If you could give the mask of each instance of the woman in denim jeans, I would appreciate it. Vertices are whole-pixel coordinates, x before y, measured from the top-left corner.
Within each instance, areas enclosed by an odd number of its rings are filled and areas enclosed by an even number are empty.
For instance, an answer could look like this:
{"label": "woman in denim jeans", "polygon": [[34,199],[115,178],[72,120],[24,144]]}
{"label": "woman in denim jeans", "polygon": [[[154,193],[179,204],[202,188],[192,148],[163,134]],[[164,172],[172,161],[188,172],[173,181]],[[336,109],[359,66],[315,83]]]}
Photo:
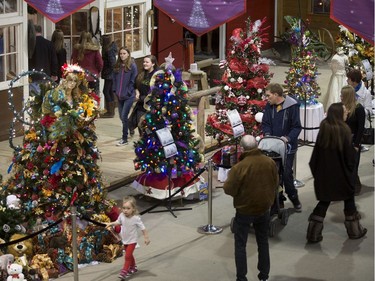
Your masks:
{"label": "woman in denim jeans", "polygon": [[117,144],[117,146],[122,146],[128,144],[128,118],[129,112],[131,108],[135,98],[135,81],[137,74],[137,67],[134,61],[131,57],[130,50],[124,47],[121,47],[118,54],[118,58],[114,67],[113,78],[113,90],[118,100],[119,115],[122,122],[122,135],[121,139]]}

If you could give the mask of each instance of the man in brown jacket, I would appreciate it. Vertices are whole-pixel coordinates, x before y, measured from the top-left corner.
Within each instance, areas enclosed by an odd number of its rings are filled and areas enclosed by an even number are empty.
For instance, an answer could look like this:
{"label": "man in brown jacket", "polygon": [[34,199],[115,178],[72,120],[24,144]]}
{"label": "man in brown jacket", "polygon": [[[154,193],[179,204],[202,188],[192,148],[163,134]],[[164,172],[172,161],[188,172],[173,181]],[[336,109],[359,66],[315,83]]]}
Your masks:
{"label": "man in brown jacket", "polygon": [[279,182],[277,168],[275,162],[270,158],[264,155],[257,147],[257,143],[254,137],[250,135],[246,135],[242,137],[240,144],[244,151],[240,157],[240,161],[231,169],[223,188],[225,193],[233,197],[233,203],[236,213],[233,226],[235,243],[235,259],[237,274],[236,281],[247,281],[247,263],[246,246],[250,225],[253,224],[255,232],[258,249],[258,267],[259,272],[258,276],[259,280],[267,280],[269,276],[270,264],[268,238],[268,234],[270,215],[270,208],[274,202],[276,190]]}

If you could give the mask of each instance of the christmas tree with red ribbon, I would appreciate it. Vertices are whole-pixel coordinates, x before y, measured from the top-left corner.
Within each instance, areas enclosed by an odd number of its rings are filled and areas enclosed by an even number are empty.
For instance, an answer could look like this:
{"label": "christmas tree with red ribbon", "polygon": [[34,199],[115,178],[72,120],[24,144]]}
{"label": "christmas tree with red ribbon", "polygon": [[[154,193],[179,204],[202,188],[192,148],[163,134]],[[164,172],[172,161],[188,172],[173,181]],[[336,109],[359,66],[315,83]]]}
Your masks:
{"label": "christmas tree with red ribbon", "polygon": [[230,38],[231,44],[227,56],[227,60],[221,62],[220,65],[225,70],[220,83],[220,90],[216,96],[215,113],[209,115],[207,119],[206,128],[206,134],[216,139],[220,142],[226,137],[231,138],[233,135],[233,131],[227,116],[227,111],[236,109],[238,112],[244,125],[245,133],[256,136],[261,135],[260,118],[254,118],[258,112],[262,112],[267,102],[262,98],[264,93],[264,88],[268,85],[273,74],[269,73],[269,64],[273,62],[261,56],[261,47],[263,42],[265,42],[267,34],[265,32],[268,27],[262,27],[267,19],[259,20],[252,22],[249,18],[246,22],[246,30],[239,28],[234,29]]}

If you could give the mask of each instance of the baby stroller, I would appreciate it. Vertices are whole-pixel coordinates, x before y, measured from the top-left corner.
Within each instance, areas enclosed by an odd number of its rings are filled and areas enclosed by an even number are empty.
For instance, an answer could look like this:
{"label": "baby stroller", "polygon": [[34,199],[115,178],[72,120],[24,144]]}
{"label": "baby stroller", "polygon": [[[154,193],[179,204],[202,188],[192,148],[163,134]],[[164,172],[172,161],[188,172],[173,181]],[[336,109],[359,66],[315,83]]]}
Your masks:
{"label": "baby stroller", "polygon": [[283,194],[283,173],[286,162],[287,152],[287,144],[279,137],[272,136],[268,136],[261,139],[258,144],[258,148],[267,156],[273,159],[277,165],[279,177],[279,186],[276,190],[275,202],[271,208],[270,214],[271,218],[269,228],[269,236],[273,237],[275,233],[275,225],[276,219],[280,219],[282,225],[287,225],[288,220],[289,216],[288,210],[283,208],[285,198]]}
{"label": "baby stroller", "polygon": [[[283,173],[286,161],[287,153],[287,145],[281,138],[272,136],[268,136],[261,139],[258,144],[258,148],[267,156],[273,159],[277,166],[279,177],[279,187],[274,191],[276,192],[275,201],[271,208],[270,214],[271,216],[269,227],[269,236],[272,237],[275,235],[275,224],[277,219],[280,219],[282,225],[287,225],[288,220],[289,216],[288,210],[280,207],[285,199],[283,192]],[[230,228],[233,233],[234,217],[232,218]]]}

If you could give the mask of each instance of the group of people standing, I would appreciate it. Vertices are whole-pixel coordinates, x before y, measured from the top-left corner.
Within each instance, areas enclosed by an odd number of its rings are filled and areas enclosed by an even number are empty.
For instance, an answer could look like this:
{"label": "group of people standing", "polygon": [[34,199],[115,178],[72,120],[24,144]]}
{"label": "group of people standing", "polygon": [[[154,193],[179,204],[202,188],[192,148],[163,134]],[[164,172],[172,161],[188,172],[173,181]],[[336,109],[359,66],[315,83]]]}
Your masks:
{"label": "group of people standing", "polygon": [[[366,108],[368,101],[371,97],[363,87],[362,76],[360,70],[352,70],[347,73],[347,85],[341,88],[340,95],[341,102],[333,102],[328,108],[326,117],[321,123],[317,139],[309,163],[314,180],[314,190],[318,202],[309,217],[306,238],[308,243],[319,243],[323,238],[322,232],[324,219],[329,206],[332,201],[344,201],[344,223],[349,239],[360,239],[366,235],[367,229],[362,226],[360,222],[361,217],[355,203],[355,197],[360,191],[360,183],[358,175],[358,169],[361,150],[361,141],[364,129],[366,114],[370,114]],[[236,280],[246,281],[247,269],[246,243],[250,225],[254,227],[258,250],[258,280],[268,280],[270,269],[270,261],[268,241],[268,229],[270,221],[270,208],[275,204],[274,200],[281,200],[275,196],[279,181],[275,163],[259,151],[256,140],[253,136],[247,135],[242,137],[240,144],[244,151],[237,164],[233,166],[223,187],[226,194],[231,195],[236,212],[233,224],[235,243],[235,261],[237,272]],[[265,88],[265,97],[268,102],[264,111],[262,126],[264,134],[279,137],[287,144],[288,148],[286,163],[282,175],[282,181],[287,195],[291,201],[296,212],[301,212],[303,208],[294,185],[293,170],[293,162],[298,145],[298,137],[302,128],[300,121],[298,101],[285,94],[281,85],[272,82]]]}
{"label": "group of people standing", "polygon": [[[151,54],[143,58],[143,69],[139,73],[133,57],[132,58],[130,49],[123,47],[117,48],[116,44],[109,35],[102,35],[102,50],[103,68],[100,76],[104,79],[103,95],[104,93],[106,113],[101,116],[104,118],[113,118],[115,114],[116,100],[118,105],[119,116],[122,122],[122,132],[120,141],[115,145],[119,146],[128,145],[129,134],[133,136],[137,127],[140,135],[142,134],[138,126],[140,119],[146,112],[144,105],[144,100],[150,89],[150,81],[153,74],[158,68],[157,58]],[[128,116],[133,106],[132,116]],[[135,106],[133,105],[136,100]]]}
{"label": "group of people standing", "polygon": [[[137,67],[129,49],[125,47],[118,48],[110,35],[101,36],[102,52],[100,52],[100,44],[94,41],[91,33],[85,31],[81,33],[78,43],[74,45],[70,60],[70,64],[77,64],[88,71],[89,75],[85,76],[88,82],[88,87],[98,94],[99,90],[99,76],[104,80],[103,92],[106,112],[100,116],[103,118],[113,118],[115,114],[116,103],[122,123],[122,129],[121,140],[115,145],[120,146],[128,144],[128,138],[133,136],[137,127],[140,136],[141,132],[138,125],[142,117],[146,112],[144,105],[144,100],[150,89],[150,80],[155,71],[159,69],[156,57],[151,54],[143,58],[143,70],[138,72]],[[42,28],[38,25],[33,25],[30,21],[29,26],[29,70],[42,71],[52,78],[58,84],[62,76],[61,68],[67,61],[67,52],[64,46],[64,35],[62,31],[58,29],[55,30],[50,41],[42,36]],[[39,90],[39,83],[43,80],[44,76],[33,73],[31,76],[32,84],[37,92]],[[133,107],[132,116],[128,115]]]}
{"label": "group of people standing", "polygon": [[[108,114],[102,117],[114,117],[114,99],[113,95],[116,95],[118,105],[119,115],[122,122],[122,135],[120,141],[115,145],[119,146],[128,145],[129,133],[132,138],[135,133],[135,129],[138,128],[139,135],[142,135],[138,125],[142,117],[146,112],[144,105],[144,98],[148,95],[150,88],[150,81],[153,74],[158,68],[157,58],[151,54],[143,58],[143,69],[139,73],[136,65],[129,49],[124,47],[121,47],[118,52],[117,60],[114,60],[113,47],[109,47],[106,52],[103,52],[104,64],[109,66],[111,62],[115,61],[112,67],[113,71],[112,75],[106,74],[104,78],[105,80],[104,91],[105,100],[109,107],[107,110]],[[131,116],[129,118],[129,114],[132,107],[133,109]],[[132,105],[136,101],[135,106]]]}
{"label": "group of people standing", "polygon": [[370,93],[364,85],[361,71],[357,69],[353,69],[347,72],[347,85],[342,87],[340,96],[341,102],[332,103],[328,108],[326,117],[321,123],[320,128],[312,155],[309,163],[314,179],[315,194],[319,201],[309,218],[309,224],[307,234],[307,240],[310,242],[320,242],[323,238],[322,234],[323,224],[326,213],[331,201],[344,201],[345,226],[350,239],[357,239],[362,237],[367,233],[367,229],[360,224],[361,217],[357,210],[355,203],[355,195],[359,195],[361,190],[361,183],[358,174],[361,150],[361,143],[364,130],[366,117],[371,114],[371,103],[372,97]]}

